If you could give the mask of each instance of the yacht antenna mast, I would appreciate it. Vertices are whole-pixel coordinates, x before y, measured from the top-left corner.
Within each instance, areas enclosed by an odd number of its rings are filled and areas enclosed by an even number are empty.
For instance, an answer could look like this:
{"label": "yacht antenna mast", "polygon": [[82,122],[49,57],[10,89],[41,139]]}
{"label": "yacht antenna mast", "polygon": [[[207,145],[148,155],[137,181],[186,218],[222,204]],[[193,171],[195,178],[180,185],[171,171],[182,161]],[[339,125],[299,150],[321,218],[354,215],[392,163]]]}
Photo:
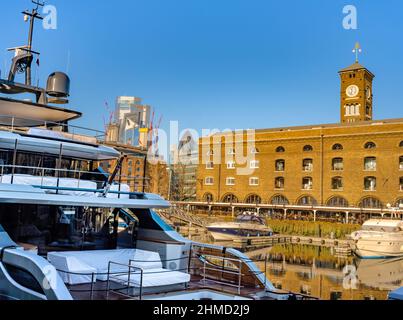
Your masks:
{"label": "yacht antenna mast", "polygon": [[30,23],[27,49],[23,51],[27,51],[29,56],[27,65],[26,66],[25,74],[26,80],[26,85],[31,85],[31,68],[32,60],[33,58],[32,53],[37,53],[32,51],[32,46],[33,34],[35,19],[42,20],[44,18],[40,16],[38,12],[39,7],[44,7],[45,3],[38,0],[31,0],[34,5],[35,3],[36,7],[31,12],[27,11],[21,12],[24,14],[24,18],[27,19],[27,17],[29,17]]}

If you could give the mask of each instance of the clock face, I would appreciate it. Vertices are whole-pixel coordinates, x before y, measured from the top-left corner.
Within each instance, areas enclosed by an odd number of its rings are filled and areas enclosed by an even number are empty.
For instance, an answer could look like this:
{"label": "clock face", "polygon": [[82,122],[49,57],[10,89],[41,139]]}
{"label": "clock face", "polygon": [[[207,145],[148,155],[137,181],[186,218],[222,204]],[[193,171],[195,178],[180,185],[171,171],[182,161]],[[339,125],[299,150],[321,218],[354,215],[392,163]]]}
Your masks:
{"label": "clock face", "polygon": [[348,97],[356,97],[358,95],[359,91],[359,90],[358,86],[355,85],[351,85],[347,88],[346,93]]}

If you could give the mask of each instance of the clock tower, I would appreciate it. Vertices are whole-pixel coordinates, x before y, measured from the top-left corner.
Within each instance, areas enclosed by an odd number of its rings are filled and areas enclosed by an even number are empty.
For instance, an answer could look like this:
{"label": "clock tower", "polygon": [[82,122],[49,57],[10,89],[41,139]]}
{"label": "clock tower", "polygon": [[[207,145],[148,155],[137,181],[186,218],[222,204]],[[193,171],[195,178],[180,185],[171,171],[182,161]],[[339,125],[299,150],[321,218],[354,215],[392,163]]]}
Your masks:
{"label": "clock tower", "polygon": [[356,54],[356,62],[350,66],[339,71],[341,79],[341,123],[352,123],[362,121],[369,121],[373,119],[373,103],[372,84],[375,76],[367,69],[358,62],[358,53],[362,51],[361,50],[358,43],[353,51]]}

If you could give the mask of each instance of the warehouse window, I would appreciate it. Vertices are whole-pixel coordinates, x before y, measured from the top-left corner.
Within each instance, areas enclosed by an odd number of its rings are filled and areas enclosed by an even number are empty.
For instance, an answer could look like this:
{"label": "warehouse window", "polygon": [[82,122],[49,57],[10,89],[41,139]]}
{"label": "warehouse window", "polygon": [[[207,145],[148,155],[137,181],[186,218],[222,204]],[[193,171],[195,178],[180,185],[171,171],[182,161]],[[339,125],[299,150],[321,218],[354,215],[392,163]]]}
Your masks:
{"label": "warehouse window", "polygon": [[213,185],[214,183],[214,178],[212,177],[206,177],[205,180],[205,185]]}
{"label": "warehouse window", "polygon": [[285,170],[285,160],[281,159],[277,160],[276,159],[275,166],[275,171],[280,172],[286,171]]}
{"label": "warehouse window", "polygon": [[312,177],[304,177],[302,180],[302,189],[305,190],[312,190],[313,186],[313,181]]}
{"label": "warehouse window", "polygon": [[343,178],[341,177],[333,177],[332,180],[331,184],[332,190],[343,190]]}
{"label": "warehouse window", "polygon": [[251,194],[253,195],[249,195],[246,199],[245,202],[248,204],[261,204],[262,202],[262,201],[261,197],[255,194]]}
{"label": "warehouse window", "polygon": [[308,172],[314,171],[313,170],[313,160],[311,159],[304,159],[303,162],[303,166],[302,164],[303,170],[303,171]]}
{"label": "warehouse window", "polygon": [[212,194],[211,193],[207,193],[203,196],[203,200],[206,202],[213,202],[214,198]]}
{"label": "warehouse window", "polygon": [[382,203],[379,199],[372,197],[368,197],[366,198],[365,198],[361,201],[360,202],[358,206],[364,208],[382,208],[383,204]]}
{"label": "warehouse window", "polygon": [[399,147],[403,148],[403,141],[401,141],[399,145]]}
{"label": "warehouse window", "polygon": [[376,191],[376,177],[365,177],[364,180],[364,190],[367,191]]}
{"label": "warehouse window", "polygon": [[231,161],[227,162],[227,169],[235,169],[236,165],[234,161]]}
{"label": "warehouse window", "polygon": [[364,160],[364,170],[369,171],[376,171],[377,163],[376,157],[366,157]]}
{"label": "warehouse window", "polygon": [[298,205],[317,205],[317,203],[316,199],[310,196],[303,196],[305,197],[301,197],[297,202]]}
{"label": "warehouse window", "polygon": [[365,149],[374,149],[376,148],[376,144],[373,142],[367,142],[364,146]]}
{"label": "warehouse window", "polygon": [[281,195],[278,195],[274,196],[271,200],[271,204],[276,205],[288,205],[289,203],[288,199],[285,196]]}
{"label": "warehouse window", "polygon": [[258,169],[259,167],[260,162],[257,160],[254,160],[250,161],[250,168],[253,169]]}
{"label": "warehouse window", "polygon": [[238,203],[238,198],[233,194],[228,194],[224,196],[222,201],[225,203]]}
{"label": "warehouse window", "polygon": [[334,144],[332,148],[332,150],[336,151],[343,150],[343,146],[340,144]]}
{"label": "warehouse window", "polygon": [[259,184],[259,178],[257,177],[251,177],[249,180],[249,185],[252,186],[258,186]]}
{"label": "warehouse window", "polygon": [[400,156],[399,161],[399,169],[402,170],[403,170],[403,156]]}
{"label": "warehouse window", "polygon": [[235,184],[235,178],[233,177],[227,177],[226,180],[226,185],[229,186],[234,186]]}
{"label": "warehouse window", "polygon": [[303,147],[303,151],[306,152],[308,152],[313,151],[313,147],[311,145],[307,145]]}
{"label": "warehouse window", "polygon": [[343,171],[344,169],[344,165],[343,158],[336,158],[332,159],[332,170],[335,171]]}
{"label": "warehouse window", "polygon": [[206,169],[214,169],[214,162],[210,161],[206,163]]}
{"label": "warehouse window", "polygon": [[333,197],[327,201],[327,206],[338,207],[348,207],[349,205],[348,201],[345,198],[339,196]]}
{"label": "warehouse window", "polygon": [[403,177],[400,177],[399,182],[400,188],[399,186],[400,191],[403,191]]}
{"label": "warehouse window", "polygon": [[282,177],[278,177],[276,178],[275,179],[275,189],[284,189],[285,183],[285,179]]}

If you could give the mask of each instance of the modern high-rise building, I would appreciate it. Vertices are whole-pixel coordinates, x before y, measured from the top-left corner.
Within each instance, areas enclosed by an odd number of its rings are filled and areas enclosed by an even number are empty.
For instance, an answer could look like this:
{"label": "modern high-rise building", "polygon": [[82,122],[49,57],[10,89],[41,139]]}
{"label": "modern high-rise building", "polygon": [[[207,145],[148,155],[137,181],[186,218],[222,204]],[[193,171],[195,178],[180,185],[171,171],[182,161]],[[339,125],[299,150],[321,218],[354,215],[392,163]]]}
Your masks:
{"label": "modern high-rise building", "polygon": [[114,117],[114,123],[109,125],[108,132],[108,138],[115,141],[110,141],[133,146],[146,148],[148,143],[148,131],[150,124],[150,113],[151,107],[148,105],[143,105],[140,98],[127,96],[119,96],[116,100],[116,107]]}

